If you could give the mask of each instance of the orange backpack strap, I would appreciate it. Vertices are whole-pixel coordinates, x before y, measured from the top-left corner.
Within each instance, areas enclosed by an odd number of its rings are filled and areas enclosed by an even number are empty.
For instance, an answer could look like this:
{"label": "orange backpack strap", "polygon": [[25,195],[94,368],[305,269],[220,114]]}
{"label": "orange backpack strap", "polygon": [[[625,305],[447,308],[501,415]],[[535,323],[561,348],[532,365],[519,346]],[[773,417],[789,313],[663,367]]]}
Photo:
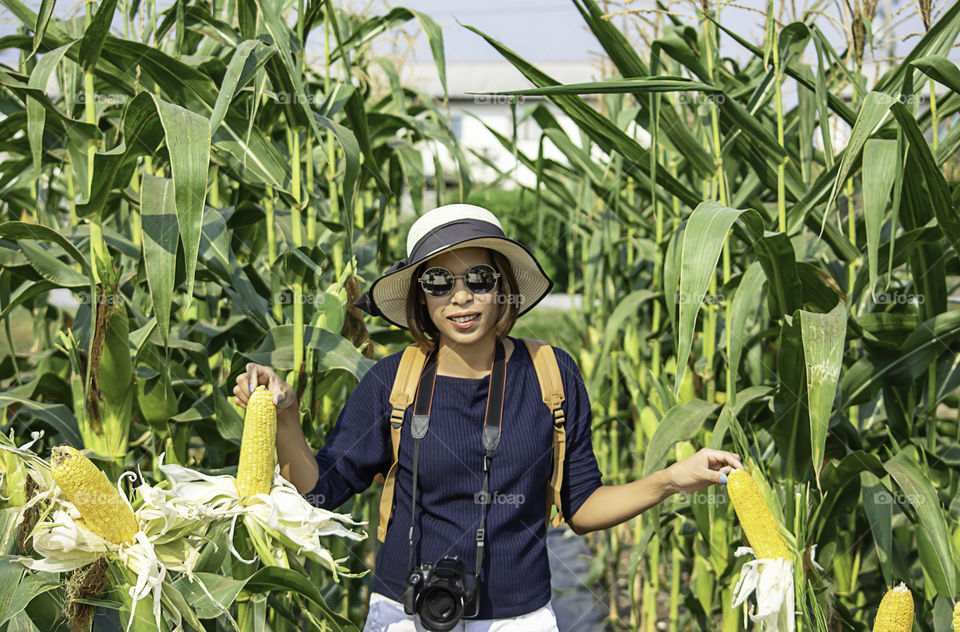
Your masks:
{"label": "orange backpack strap", "polygon": [[405,411],[414,401],[419,378],[427,357],[418,345],[411,345],[405,349],[400,362],[390,395],[392,410],[390,418],[390,430],[392,449],[392,460],[384,482],[379,508],[378,541],[384,542],[388,524],[392,515],[400,439]]}
{"label": "orange backpack strap", "polygon": [[546,521],[549,526],[553,504],[559,511],[553,519],[553,526],[559,526],[564,520],[561,504],[560,491],[562,486],[565,455],[565,414],[562,408],[562,404],[565,398],[561,375],[555,354],[551,345],[542,341],[523,338],[534,364],[541,392],[542,400],[551,412],[553,420],[553,469],[547,491],[546,512]]}

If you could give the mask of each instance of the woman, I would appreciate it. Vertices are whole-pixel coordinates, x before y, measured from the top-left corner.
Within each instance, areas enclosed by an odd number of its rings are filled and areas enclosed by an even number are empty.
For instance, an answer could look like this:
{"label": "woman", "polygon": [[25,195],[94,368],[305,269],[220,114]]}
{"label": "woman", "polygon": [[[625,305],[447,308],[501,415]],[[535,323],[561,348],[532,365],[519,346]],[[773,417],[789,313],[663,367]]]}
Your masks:
{"label": "woman", "polygon": [[[366,311],[408,329],[426,354],[436,352],[432,393],[429,397],[429,426],[417,442],[410,434],[413,405],[405,411],[396,472],[395,506],[376,558],[366,632],[386,630],[549,631],[558,629],[552,608],[544,515],[553,454],[551,412],[544,404],[529,350],[521,341],[508,335],[517,317],[530,309],[548,293],[552,284],[530,251],[506,237],[496,216],[480,207],[459,204],[440,207],[423,215],[412,225],[407,241],[407,258],[394,265],[356,303]],[[295,393],[271,368],[250,363],[234,389],[239,406],[244,406],[255,385],[265,384],[278,404],[277,452],[281,473],[315,504],[332,510],[368,487],[378,474],[384,475],[392,462],[389,399],[402,355],[401,351],[379,361],[360,381],[346,403],[323,449],[313,455],[303,437]],[[566,453],[560,497],[563,517],[578,535],[610,527],[632,518],[674,493],[696,491],[726,480],[725,473],[742,466],[736,454],[707,449],[638,481],[622,485],[603,485],[592,447],[590,404],[579,369],[569,354],[553,347],[562,378],[566,424]],[[477,615],[459,621],[458,606],[439,598],[405,614],[404,595],[424,596],[409,579],[411,569],[456,556],[466,575],[477,575]],[[503,437],[492,452],[480,439],[487,418],[491,380],[502,389],[500,425]]]}

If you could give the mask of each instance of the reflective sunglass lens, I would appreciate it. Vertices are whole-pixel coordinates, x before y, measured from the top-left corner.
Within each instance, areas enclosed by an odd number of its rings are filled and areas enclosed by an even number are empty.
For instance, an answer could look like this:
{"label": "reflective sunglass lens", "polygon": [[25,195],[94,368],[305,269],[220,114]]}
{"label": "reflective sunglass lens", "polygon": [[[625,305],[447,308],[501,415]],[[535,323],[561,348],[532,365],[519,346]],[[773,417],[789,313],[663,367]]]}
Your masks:
{"label": "reflective sunglass lens", "polygon": [[425,292],[433,296],[442,296],[450,292],[453,288],[454,280],[452,273],[442,268],[431,268],[423,273],[421,280],[421,284]]}
{"label": "reflective sunglass lens", "polygon": [[465,281],[469,289],[476,293],[488,293],[494,289],[496,282],[496,276],[495,271],[491,267],[484,265],[478,265],[469,269],[465,275]]}

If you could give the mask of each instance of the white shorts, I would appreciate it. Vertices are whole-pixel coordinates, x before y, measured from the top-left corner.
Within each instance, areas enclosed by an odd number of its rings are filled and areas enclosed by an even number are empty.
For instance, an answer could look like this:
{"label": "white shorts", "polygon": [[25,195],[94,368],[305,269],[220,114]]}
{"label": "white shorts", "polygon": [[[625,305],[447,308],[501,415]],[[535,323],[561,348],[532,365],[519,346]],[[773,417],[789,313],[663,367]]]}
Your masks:
{"label": "white shorts", "polygon": [[[460,632],[558,632],[557,623],[552,606],[549,604],[532,612],[515,617],[491,620],[464,619],[453,630]],[[369,612],[362,632],[426,632],[420,623],[418,616],[405,614],[403,604],[373,591],[370,600]]]}

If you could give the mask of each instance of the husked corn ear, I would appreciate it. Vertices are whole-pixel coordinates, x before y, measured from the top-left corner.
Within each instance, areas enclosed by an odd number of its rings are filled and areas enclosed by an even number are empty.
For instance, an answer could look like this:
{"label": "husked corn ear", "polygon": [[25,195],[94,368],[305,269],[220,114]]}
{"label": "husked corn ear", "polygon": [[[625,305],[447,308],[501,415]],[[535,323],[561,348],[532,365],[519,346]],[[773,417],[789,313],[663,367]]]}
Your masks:
{"label": "husked corn ear", "polygon": [[[887,591],[881,601],[874,624],[873,632],[909,632],[913,629],[914,611],[914,602],[910,591],[902,581],[898,586]],[[956,629],[956,622],[953,628]]]}
{"label": "husked corn ear", "polygon": [[780,534],[777,522],[749,473],[744,470],[736,470],[727,475],[727,490],[745,535],[758,559],[792,559],[790,552]]}
{"label": "husked corn ear", "polygon": [[251,395],[247,403],[236,483],[238,492],[241,498],[251,498],[256,494],[269,494],[275,466],[274,459],[277,419],[276,408],[269,391],[263,386],[258,386]]}
{"label": "husked corn ear", "polygon": [[960,632],[960,601],[954,607],[952,624],[952,628],[953,632]]}
{"label": "husked corn ear", "polygon": [[78,510],[86,527],[98,535],[116,544],[124,544],[132,542],[139,529],[134,513],[121,496],[118,490],[95,464],[74,448],[67,446],[53,447],[51,473],[55,482],[63,491],[66,497]]}

